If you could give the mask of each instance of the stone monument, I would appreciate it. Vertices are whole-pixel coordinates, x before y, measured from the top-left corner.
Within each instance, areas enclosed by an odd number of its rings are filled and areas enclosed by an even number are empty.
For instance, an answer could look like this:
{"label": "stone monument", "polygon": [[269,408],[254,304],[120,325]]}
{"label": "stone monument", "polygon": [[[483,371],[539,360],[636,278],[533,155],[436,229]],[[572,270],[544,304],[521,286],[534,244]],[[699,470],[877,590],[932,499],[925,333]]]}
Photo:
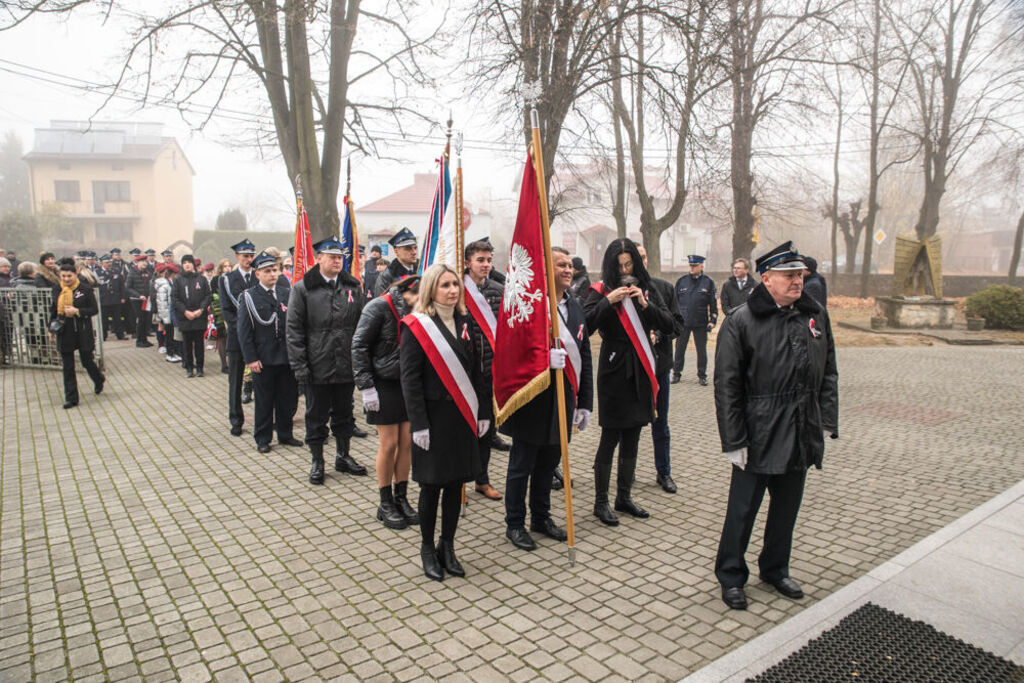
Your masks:
{"label": "stone monument", "polygon": [[902,235],[896,237],[892,295],[888,297],[876,297],[876,308],[875,315],[886,319],[889,326],[900,328],[952,328],[956,302],[942,298],[941,239],[937,234],[920,241],[915,235]]}

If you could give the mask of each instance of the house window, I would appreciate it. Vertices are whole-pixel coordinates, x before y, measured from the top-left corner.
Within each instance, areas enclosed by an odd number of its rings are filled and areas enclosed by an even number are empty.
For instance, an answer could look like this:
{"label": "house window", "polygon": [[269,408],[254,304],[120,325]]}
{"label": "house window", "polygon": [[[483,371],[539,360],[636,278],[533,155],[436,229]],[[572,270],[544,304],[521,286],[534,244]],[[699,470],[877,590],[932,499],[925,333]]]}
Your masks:
{"label": "house window", "polygon": [[115,202],[131,201],[130,188],[130,183],[127,181],[93,181],[93,189],[94,201],[102,202],[106,201]]}
{"label": "house window", "polygon": [[122,243],[132,241],[133,233],[131,224],[120,222],[113,222],[109,223],[96,223],[95,228],[96,241],[102,243],[106,242],[115,243]]}
{"label": "house window", "polygon": [[58,164],[58,169],[61,170],[70,170],[72,166],[68,163],[63,163],[63,162]]}
{"label": "house window", "polygon": [[54,197],[56,201],[65,202],[76,202],[80,201],[79,181],[75,180],[54,180]]}

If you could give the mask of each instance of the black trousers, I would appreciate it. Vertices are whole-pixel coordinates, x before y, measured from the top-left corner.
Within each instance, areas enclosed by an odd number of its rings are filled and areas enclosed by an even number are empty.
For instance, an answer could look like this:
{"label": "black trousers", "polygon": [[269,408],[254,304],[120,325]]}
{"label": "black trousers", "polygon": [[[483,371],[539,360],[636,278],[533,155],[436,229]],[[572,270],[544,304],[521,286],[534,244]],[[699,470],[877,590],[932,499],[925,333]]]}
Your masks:
{"label": "black trousers", "polygon": [[600,439],[595,459],[595,464],[612,464],[615,453],[615,448],[619,446],[619,460],[637,459],[639,438],[643,425],[624,429],[602,428]]}
{"label": "black trousers", "polygon": [[[69,352],[61,352],[65,401],[77,404],[79,399],[74,357],[74,351]],[[87,372],[94,383],[101,381],[102,375],[94,360],[92,348],[87,350],[79,349],[79,356],[83,367]]]}
{"label": "black trousers", "polygon": [[478,448],[481,464],[481,471],[476,480],[476,485],[481,485],[490,484],[489,479],[488,468],[491,455],[491,442],[495,430],[494,421],[492,420],[489,430],[478,442]]}
{"label": "black trousers", "polygon": [[125,305],[120,303],[103,304],[102,333],[104,340],[111,331],[119,340],[125,338],[125,329],[123,317]]}
{"label": "black trousers", "polygon": [[186,370],[204,370],[205,349],[203,336],[205,330],[183,331],[182,332],[183,339],[182,346],[182,367]]}
{"label": "black trousers", "polygon": [[771,495],[764,536],[764,544],[758,560],[760,574],[765,580],[776,581],[788,577],[793,532],[804,489],[806,469],[779,475],[753,474],[733,466],[727,510],[717,555],[715,570],[716,576],[723,587],[743,587],[749,578],[749,571],[744,557],[765,490]]}
{"label": "black trousers", "polygon": [[141,300],[132,300],[132,308],[135,314],[136,322],[136,339],[137,343],[141,342],[148,341],[149,333],[152,327],[152,310],[142,311],[142,304]]}
{"label": "black trousers", "polygon": [[673,372],[676,377],[681,376],[684,366],[685,352],[692,332],[697,355],[697,374],[699,378],[706,378],[707,366],[707,344],[708,332],[706,326],[697,328],[685,327],[676,342]]}
{"label": "black trousers", "polygon": [[514,438],[510,452],[505,494],[506,524],[509,529],[525,528],[527,492],[529,487],[529,506],[532,524],[538,524],[550,518],[550,498],[553,472],[560,460],[560,445],[536,445],[524,443]]}
{"label": "black trousers", "polygon": [[441,539],[453,544],[457,528],[461,504],[462,482],[455,482],[444,486],[420,484],[420,491],[418,503],[422,544],[428,547],[434,547],[434,539],[439,499],[441,503],[442,516]]}
{"label": "black trousers", "polygon": [[136,333],[137,323],[137,312],[141,301],[129,299],[125,304],[122,304],[122,315],[124,328],[130,336],[134,337]]}
{"label": "black trousers", "polygon": [[241,401],[242,382],[245,366],[241,350],[228,350],[228,356],[229,404],[229,421],[232,427],[241,427],[244,422],[244,414]]}
{"label": "black trousers", "polygon": [[305,416],[306,444],[323,444],[328,438],[328,419],[330,424],[330,431],[339,443],[347,443],[351,438],[354,426],[353,407],[354,383],[335,383],[331,384],[309,384],[305,386],[306,409]]}
{"label": "black trousers", "polygon": [[297,407],[298,396],[296,381],[290,366],[286,365],[263,366],[260,373],[251,373],[255,396],[254,419],[254,434],[256,445],[269,444],[275,430],[279,441],[293,437],[293,420]]}

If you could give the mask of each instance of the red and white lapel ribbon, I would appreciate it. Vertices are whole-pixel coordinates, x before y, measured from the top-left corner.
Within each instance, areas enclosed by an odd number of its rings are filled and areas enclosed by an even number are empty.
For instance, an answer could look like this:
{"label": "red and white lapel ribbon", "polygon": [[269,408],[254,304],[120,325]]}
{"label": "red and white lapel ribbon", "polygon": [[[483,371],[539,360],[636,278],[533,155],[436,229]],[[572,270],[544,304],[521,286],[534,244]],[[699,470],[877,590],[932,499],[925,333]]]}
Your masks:
{"label": "red and white lapel ribbon", "polygon": [[497,327],[497,320],[488,302],[470,276],[466,274],[464,278],[466,296],[465,301],[467,308],[483,332],[493,351]]}
{"label": "red and white lapel ribbon", "polygon": [[455,352],[448,343],[441,331],[430,317],[421,313],[412,313],[402,318],[404,322],[417,339],[460,411],[470,428],[476,433],[479,402],[470,377]]}

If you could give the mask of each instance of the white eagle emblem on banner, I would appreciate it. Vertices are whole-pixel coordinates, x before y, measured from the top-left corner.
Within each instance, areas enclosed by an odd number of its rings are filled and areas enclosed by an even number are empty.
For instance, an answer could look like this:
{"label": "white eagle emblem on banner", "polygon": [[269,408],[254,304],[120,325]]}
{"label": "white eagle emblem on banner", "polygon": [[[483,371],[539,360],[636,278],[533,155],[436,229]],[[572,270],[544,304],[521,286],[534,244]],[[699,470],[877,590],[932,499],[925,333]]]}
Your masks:
{"label": "white eagle emblem on banner", "polygon": [[539,289],[535,289],[531,292],[529,288],[534,280],[533,261],[528,251],[519,244],[514,243],[512,247],[503,303],[503,308],[508,316],[507,320],[510,328],[514,327],[516,323],[528,321],[534,312],[534,302],[540,300],[542,295]]}

